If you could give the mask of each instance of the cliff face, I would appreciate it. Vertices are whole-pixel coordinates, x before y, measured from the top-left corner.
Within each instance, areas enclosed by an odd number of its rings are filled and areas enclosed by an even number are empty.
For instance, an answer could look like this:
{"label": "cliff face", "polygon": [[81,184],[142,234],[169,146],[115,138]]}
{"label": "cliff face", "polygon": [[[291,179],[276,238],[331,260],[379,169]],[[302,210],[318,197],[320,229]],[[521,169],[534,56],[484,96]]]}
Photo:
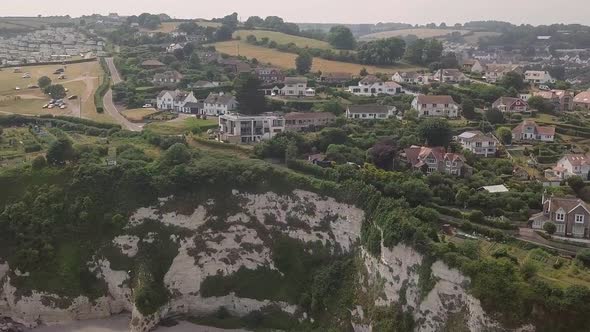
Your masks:
{"label": "cliff face", "polygon": [[[272,306],[301,319],[308,317],[296,305],[286,302],[245,298],[232,293],[222,296],[203,296],[202,282],[213,276],[230,276],[242,269],[254,270],[262,268],[281,273],[274,262],[270,243],[277,233],[307,243],[320,242],[334,253],[348,253],[358,244],[364,212],[356,208],[306,191],[295,191],[287,196],[273,193],[250,194],[234,191],[231,198],[233,205],[221,207],[213,200],[192,204],[189,208],[177,209],[178,203],[174,197],[161,198],[158,205],[138,209],[130,219],[126,233],[114,238],[111,244],[122,258],[132,260],[155,241],[168,241],[177,249],[163,278],[163,284],[170,294],[169,301],[153,314],[143,315],[134,304],[133,273],[129,269],[114,270],[112,261],[100,253],[88,264],[88,269],[106,284],[107,294],[94,300],[81,296],[72,299],[42,292],[18,290],[12,285],[11,278],[20,273],[11,270],[7,263],[0,264],[1,295],[0,300],[0,314],[31,327],[41,324],[56,324],[76,320],[105,317],[125,311],[132,312],[131,331],[150,331],[164,317],[181,314],[204,315],[213,313],[221,307],[236,315],[243,315]],[[484,313],[478,300],[465,292],[470,280],[441,262],[434,262],[431,267],[433,286],[426,294],[421,287],[419,270],[425,259],[412,248],[400,245],[392,249],[382,248],[381,258],[374,258],[360,248],[360,259],[364,268],[361,289],[377,289],[379,296],[352,309],[353,314],[352,325],[356,331],[371,331],[373,322],[363,314],[374,307],[403,303],[403,309],[412,313],[417,325],[416,331],[440,331],[444,329],[451,316],[459,314],[464,318],[462,324],[471,331],[503,330]],[[155,223],[165,227],[169,232],[137,231]]]}

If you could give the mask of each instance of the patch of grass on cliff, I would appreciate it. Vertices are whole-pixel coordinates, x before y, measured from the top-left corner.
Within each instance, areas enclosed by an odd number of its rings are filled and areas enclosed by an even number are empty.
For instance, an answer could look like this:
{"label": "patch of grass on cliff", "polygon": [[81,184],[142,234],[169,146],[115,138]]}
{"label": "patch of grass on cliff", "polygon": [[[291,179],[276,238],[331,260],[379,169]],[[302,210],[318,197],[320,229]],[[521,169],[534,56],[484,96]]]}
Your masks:
{"label": "patch of grass on cliff", "polygon": [[255,270],[241,269],[233,275],[227,276],[218,275],[209,277],[201,284],[201,295],[205,297],[222,296],[235,292],[236,296],[261,300],[282,301],[298,305],[306,312],[311,313],[316,320],[314,327],[323,327],[338,326],[345,321],[350,321],[350,310],[353,306],[354,300],[357,266],[351,254],[340,256],[333,256],[329,249],[318,243],[307,243],[274,233],[272,247],[272,257],[278,271],[267,268],[259,268]]}
{"label": "patch of grass on cliff", "polygon": [[134,301],[139,311],[144,315],[149,315],[154,313],[169,301],[171,294],[165,286],[163,280],[165,275],[168,271],[174,259],[178,254],[178,244],[171,240],[171,234],[178,234],[175,227],[165,226],[155,221],[147,221],[139,227],[143,236],[147,235],[150,231],[156,233],[155,240],[151,243],[143,241],[139,243],[139,253],[136,259],[136,263],[134,281]]}
{"label": "patch of grass on cliff", "polygon": [[88,257],[84,244],[76,242],[62,243],[55,251],[55,255],[53,260],[44,264],[43,268],[30,272],[30,276],[24,277],[16,277],[12,280],[12,284],[20,291],[35,290],[44,291],[50,293],[73,298],[81,295],[89,297],[91,299],[95,299],[106,294],[107,288],[105,283],[88,270],[86,257]]}

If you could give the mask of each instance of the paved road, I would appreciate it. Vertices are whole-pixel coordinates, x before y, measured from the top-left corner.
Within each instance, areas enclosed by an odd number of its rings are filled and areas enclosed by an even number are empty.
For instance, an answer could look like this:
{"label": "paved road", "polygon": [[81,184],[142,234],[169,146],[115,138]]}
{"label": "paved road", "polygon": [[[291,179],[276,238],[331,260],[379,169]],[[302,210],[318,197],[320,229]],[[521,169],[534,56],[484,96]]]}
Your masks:
{"label": "paved road", "polygon": [[105,111],[120,124],[122,125],[122,127],[131,131],[142,131],[144,126],[137,124],[133,123],[128,120],[122,116],[114,104],[112,96],[112,91],[110,88],[105,95],[103,101]]}
{"label": "paved road", "polygon": [[[113,101],[112,94],[112,89],[110,89],[105,95],[103,100],[104,106],[105,111],[112,117],[124,128],[133,131],[143,131],[143,125],[136,124],[131,122],[121,115],[115,105]],[[113,83],[116,84],[122,82],[120,75],[114,63],[113,58],[105,58],[108,67],[110,72]]]}
{"label": "paved road", "polygon": [[123,81],[121,78],[119,73],[114,63],[114,59],[111,57],[109,58],[105,58],[107,65],[111,74],[112,80],[114,84],[117,84]]}

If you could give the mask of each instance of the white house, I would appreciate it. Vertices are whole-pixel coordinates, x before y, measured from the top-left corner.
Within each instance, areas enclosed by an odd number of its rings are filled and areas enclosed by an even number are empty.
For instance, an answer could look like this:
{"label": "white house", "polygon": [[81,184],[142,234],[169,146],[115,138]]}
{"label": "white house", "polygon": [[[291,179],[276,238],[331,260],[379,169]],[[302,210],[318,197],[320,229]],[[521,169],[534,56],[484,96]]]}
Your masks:
{"label": "white house", "polygon": [[237,108],[238,104],[236,98],[232,95],[221,92],[219,93],[210,93],[204,101],[203,110],[203,114],[213,116],[217,116],[227,114]]}
{"label": "white house", "polygon": [[188,103],[195,104],[199,103],[197,99],[192,92],[189,93],[178,90],[172,91],[168,90],[163,90],[157,97],[156,104],[157,110],[165,110],[179,112],[184,112],[191,113],[185,109]]}
{"label": "white house", "polygon": [[311,97],[315,96],[315,90],[307,87],[308,78],[302,77],[286,77],[283,82],[284,86],[281,88],[276,87],[271,90],[274,95],[279,95],[289,97]]}
{"label": "white house", "polygon": [[392,106],[382,105],[349,105],[346,111],[346,116],[348,119],[361,120],[383,120],[395,116],[396,108]]}
{"label": "white house", "polygon": [[456,83],[468,81],[470,80],[458,69],[441,69],[434,73],[433,78],[435,80],[442,83]]}
{"label": "white house", "polygon": [[536,124],[533,120],[525,120],[512,130],[512,136],[514,141],[532,141],[553,142],[555,138],[555,127],[544,126],[540,126]]}
{"label": "white house", "polygon": [[285,131],[285,120],[283,117],[273,114],[251,116],[234,113],[235,114],[227,114],[219,116],[219,140],[230,143],[241,144],[255,143],[273,138],[276,135]]}
{"label": "white house", "polygon": [[432,79],[432,75],[428,73],[423,74],[416,72],[396,72],[391,78],[393,82],[400,83],[415,84],[420,85],[429,84]]}
{"label": "white house", "polygon": [[372,96],[381,94],[394,95],[402,93],[402,87],[397,83],[393,81],[389,81],[385,82],[373,75],[369,75],[364,78],[360,80],[357,86],[350,86],[348,90],[351,93],[358,96]]}
{"label": "white house", "polygon": [[558,161],[555,167],[550,170],[545,171],[546,177],[549,178],[557,178],[560,180],[564,180],[574,176],[578,176],[587,181],[590,170],[590,159],[587,155],[577,154],[567,154]]}
{"label": "white house", "polygon": [[412,101],[412,108],[418,111],[419,117],[445,117],[454,118],[459,117],[459,106],[450,95],[419,95]]}
{"label": "white house", "polygon": [[532,71],[530,70],[525,72],[525,81],[526,81],[532,84],[544,84],[555,83],[555,81],[547,71]]}
{"label": "white house", "polygon": [[457,141],[461,144],[463,148],[470,151],[476,155],[486,157],[491,156],[495,156],[497,149],[497,142],[495,138],[490,134],[485,134],[480,131],[469,131],[463,133],[457,137]]}

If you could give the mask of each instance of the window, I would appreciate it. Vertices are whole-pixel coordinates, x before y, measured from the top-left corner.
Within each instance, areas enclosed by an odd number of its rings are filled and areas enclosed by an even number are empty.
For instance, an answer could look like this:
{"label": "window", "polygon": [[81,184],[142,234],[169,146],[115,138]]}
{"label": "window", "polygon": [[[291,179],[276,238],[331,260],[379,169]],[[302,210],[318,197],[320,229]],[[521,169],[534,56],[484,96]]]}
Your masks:
{"label": "window", "polygon": [[556,216],[556,221],[560,221],[561,222],[565,221],[565,214],[563,213],[557,213]]}
{"label": "window", "polygon": [[428,167],[428,173],[432,173],[436,171],[437,169],[433,167]]}
{"label": "window", "polygon": [[558,224],[560,225],[555,225],[557,226],[556,229],[556,233],[561,234],[565,233],[565,225],[563,224]]}
{"label": "window", "polygon": [[584,222],[584,215],[582,215],[576,214],[575,217],[575,223],[578,224],[583,224]]}
{"label": "window", "polygon": [[448,108],[449,106],[449,104],[445,104],[445,106],[443,107]]}

